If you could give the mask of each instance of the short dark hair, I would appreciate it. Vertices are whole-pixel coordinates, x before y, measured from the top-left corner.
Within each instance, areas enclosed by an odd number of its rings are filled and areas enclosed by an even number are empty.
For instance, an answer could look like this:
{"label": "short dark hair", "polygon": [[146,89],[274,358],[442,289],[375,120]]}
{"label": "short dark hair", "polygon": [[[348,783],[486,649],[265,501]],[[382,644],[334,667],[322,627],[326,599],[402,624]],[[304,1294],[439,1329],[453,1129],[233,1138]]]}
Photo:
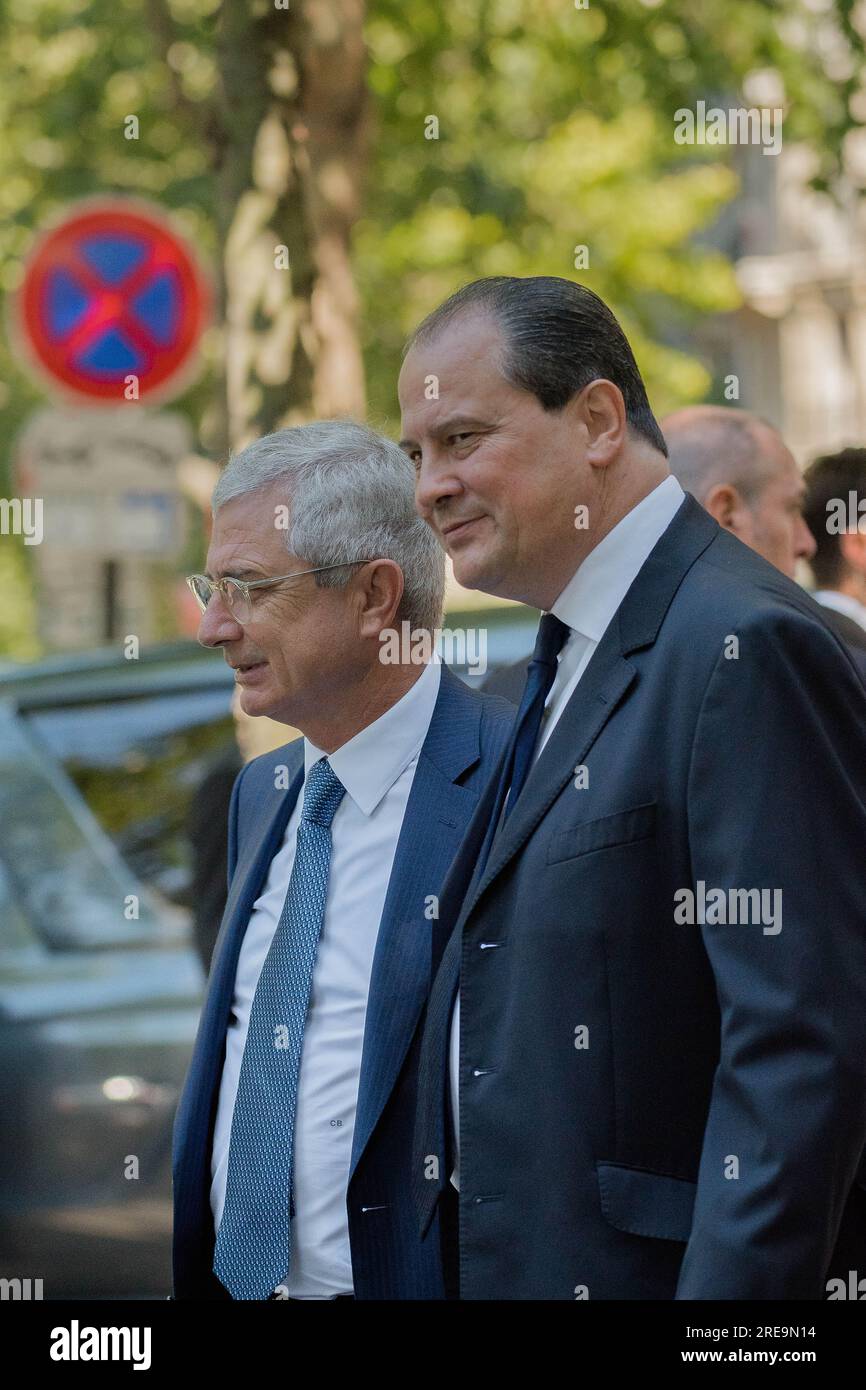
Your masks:
{"label": "short dark hair", "polygon": [[499,276],[476,280],[458,290],[423,320],[405,346],[403,355],[418,343],[430,340],[461,313],[474,309],[491,312],[502,331],[506,346],[503,372],[510,384],[534,394],[546,411],[560,411],[572,397],[595,379],[606,378],[622,391],[628,425],[667,458],[667,444],[649,405],[646,390],[630,346],[614,314],[599,296],[576,282],[553,276],[519,277]]}
{"label": "short dark hair", "polygon": [[835,499],[842,499],[847,507],[849,492],[855,492],[861,496],[866,495],[866,448],[844,448],[838,453],[817,457],[804,473],[807,491],[804,502],[804,517],[816,543],[816,550],[810,564],[819,587],[833,587],[842,579],[844,571],[839,535],[828,531],[828,504]]}

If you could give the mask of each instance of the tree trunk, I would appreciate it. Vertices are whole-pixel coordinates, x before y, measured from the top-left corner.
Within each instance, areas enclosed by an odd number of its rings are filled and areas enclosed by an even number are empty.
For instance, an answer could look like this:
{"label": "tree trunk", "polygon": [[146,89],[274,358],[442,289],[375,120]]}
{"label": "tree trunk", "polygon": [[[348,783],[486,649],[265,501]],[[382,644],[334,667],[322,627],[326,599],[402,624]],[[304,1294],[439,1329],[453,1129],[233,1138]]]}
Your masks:
{"label": "tree trunk", "polygon": [[290,0],[291,9],[276,8],[275,0],[224,0],[220,15],[219,54],[221,81],[217,144],[218,218],[223,260],[227,424],[230,446],[237,450],[258,435],[314,417],[363,414],[365,406],[362,363],[357,330],[358,303],[349,257],[350,231],[359,209],[362,175],[366,162],[369,120],[363,36],[364,0]]}

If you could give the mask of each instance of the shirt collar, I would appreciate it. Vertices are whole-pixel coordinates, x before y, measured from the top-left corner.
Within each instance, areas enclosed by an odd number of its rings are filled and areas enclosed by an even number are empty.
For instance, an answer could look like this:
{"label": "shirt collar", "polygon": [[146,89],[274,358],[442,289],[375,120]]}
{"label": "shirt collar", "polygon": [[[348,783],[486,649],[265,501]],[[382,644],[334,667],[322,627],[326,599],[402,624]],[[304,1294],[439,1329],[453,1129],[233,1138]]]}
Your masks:
{"label": "shirt collar", "polygon": [[416,681],[395,704],[329,755],[304,738],[305,779],[314,763],[326,756],[332,768],[349,795],[365,816],[370,815],[401,774],[418,754],[425,740],[438,695],[441,676],[441,661],[436,651]]}
{"label": "shirt collar", "polygon": [[684,500],[685,494],[677,479],[671,474],[621,519],[613,529],[590,551],[549,610],[574,630],[595,641],[599,641],[645,561]]}
{"label": "shirt collar", "polygon": [[812,595],[816,602],[841,614],[850,618],[866,631],[866,607],[852,596],[843,594],[834,590],[817,590]]}

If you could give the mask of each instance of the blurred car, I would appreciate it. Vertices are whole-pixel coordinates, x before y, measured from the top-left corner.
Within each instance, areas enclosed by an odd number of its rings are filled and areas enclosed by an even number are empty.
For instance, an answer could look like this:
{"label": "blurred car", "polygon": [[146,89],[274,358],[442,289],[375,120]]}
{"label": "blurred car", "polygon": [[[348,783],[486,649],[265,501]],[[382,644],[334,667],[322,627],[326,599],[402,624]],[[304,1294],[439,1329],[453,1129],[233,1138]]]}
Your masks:
{"label": "blurred car", "polygon": [[184,642],[126,662],[115,653],[57,658],[18,671],[0,670],[0,1147],[0,1277],[43,1279],[43,1297],[154,1297],[170,1290],[171,1128],[197,1025],[205,976],[191,943],[189,889],[192,867],[183,829],[190,797],[216,755],[233,741],[232,672],[205,650]]}
{"label": "blurred car", "polygon": [[[170,1290],[171,1137],[174,1114],[194,1041],[206,978],[192,936],[193,861],[187,826],[193,797],[235,744],[230,704],[235,680],[223,657],[190,641],[157,646],[128,661],[113,650],[57,657],[30,666],[0,665],[0,1154],[0,1279],[42,1279],[44,1298],[162,1298]],[[450,626],[486,631],[488,672],[531,651],[537,616],[529,609],[454,615]],[[472,685],[482,683],[469,649],[467,662],[451,664]],[[228,803],[212,813],[225,818]]]}

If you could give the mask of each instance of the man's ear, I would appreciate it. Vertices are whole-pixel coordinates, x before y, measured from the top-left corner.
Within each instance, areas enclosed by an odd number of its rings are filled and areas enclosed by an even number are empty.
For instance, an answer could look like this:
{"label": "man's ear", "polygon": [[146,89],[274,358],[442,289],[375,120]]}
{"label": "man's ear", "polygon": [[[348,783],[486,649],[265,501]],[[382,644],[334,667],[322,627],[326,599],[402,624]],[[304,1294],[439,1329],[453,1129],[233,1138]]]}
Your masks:
{"label": "man's ear", "polygon": [[586,441],[586,460],[591,466],[605,468],[617,458],[626,439],[627,425],[624,400],[620,389],[613,383],[602,377],[589,383],[574,400],[574,407],[579,417]]}
{"label": "man's ear", "polygon": [[382,631],[393,627],[404,589],[404,576],[398,564],[390,559],[378,559],[367,563],[355,578],[359,631],[359,636],[377,639]]}
{"label": "man's ear", "polygon": [[738,490],[733,484],[720,483],[713,486],[703,501],[702,505],[720,525],[742,539],[747,526],[747,509]]}

